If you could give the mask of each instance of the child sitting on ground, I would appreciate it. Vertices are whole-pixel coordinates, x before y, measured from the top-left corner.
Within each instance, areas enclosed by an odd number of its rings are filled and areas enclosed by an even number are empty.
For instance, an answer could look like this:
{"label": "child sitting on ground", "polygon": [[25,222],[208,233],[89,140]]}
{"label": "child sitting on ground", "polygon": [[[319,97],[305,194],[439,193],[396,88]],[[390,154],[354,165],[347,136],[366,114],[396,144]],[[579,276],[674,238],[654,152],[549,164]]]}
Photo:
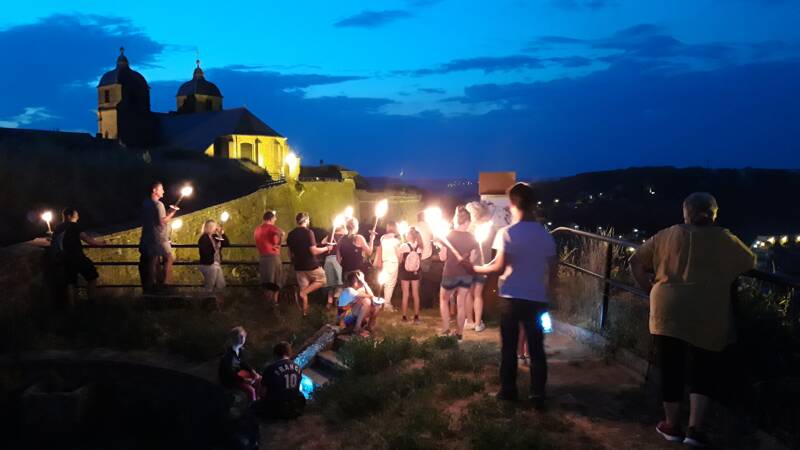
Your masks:
{"label": "child sitting on ground", "polygon": [[219,364],[218,374],[220,383],[227,388],[233,388],[241,390],[246,393],[250,401],[257,401],[260,390],[261,376],[247,364],[242,355],[242,349],[246,341],[247,333],[243,327],[239,326],[232,329],[229,333],[229,340]]}
{"label": "child sitting on ground", "polygon": [[346,274],[345,283],[346,288],[341,293],[338,304],[338,316],[339,326],[343,328],[352,328],[353,333],[365,337],[375,330],[377,325],[377,320],[383,301],[375,297],[365,280],[363,272],[356,270]]}
{"label": "child sitting on ground", "polygon": [[262,415],[275,419],[291,419],[299,417],[303,412],[305,405],[305,398],[300,390],[302,375],[302,370],[291,358],[292,349],[290,344],[284,341],[279,343],[273,348],[274,362],[264,367],[262,371],[264,379],[262,383],[264,390],[261,403],[259,409]]}

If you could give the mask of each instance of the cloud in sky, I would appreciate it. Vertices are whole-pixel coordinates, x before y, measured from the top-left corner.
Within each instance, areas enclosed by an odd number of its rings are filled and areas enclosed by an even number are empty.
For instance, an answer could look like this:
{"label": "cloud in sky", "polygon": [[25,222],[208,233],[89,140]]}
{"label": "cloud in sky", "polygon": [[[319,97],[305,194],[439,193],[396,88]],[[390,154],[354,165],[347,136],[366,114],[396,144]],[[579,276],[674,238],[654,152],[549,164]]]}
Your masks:
{"label": "cloud in sky", "polygon": [[[462,58],[429,68],[429,74],[477,72],[464,91],[426,79],[414,85],[394,86],[391,92],[410,91],[409,101],[424,97],[432,102],[420,114],[389,114],[386,110],[402,101],[379,93],[357,97],[343,93],[310,97],[305,90],[320,85],[336,86],[375,81],[360,74],[343,76],[309,69],[307,73],[286,73],[252,63],[205,69],[206,77],[220,87],[229,108],[245,105],[286,137],[310,164],[322,159],[351,167],[366,174],[396,174],[402,168],[409,177],[436,176],[470,176],[481,170],[517,170],[521,176],[553,176],[636,165],[701,165],[708,161],[718,166],[800,167],[796,144],[800,139],[800,64],[798,43],[775,41],[737,45],[722,43],[687,44],[660,27],[646,25],[626,28],[593,40],[550,36],[533,41],[549,45],[547,54]],[[125,44],[132,65],[158,64],[165,44],[154,41],[126,20],[60,16],[0,31],[0,52],[9,62],[0,73],[0,119],[7,125],[49,129],[95,129],[96,79],[113,65],[118,45]],[[175,91],[184,80],[150,81],[153,110],[166,111],[175,109]],[[515,71],[537,71],[552,64],[567,72],[547,81],[534,81]],[[680,70],[670,70],[683,57],[715,63],[697,70],[691,64]],[[474,109],[472,114],[444,114],[446,103]],[[490,81],[486,74],[504,75]],[[596,64],[599,53],[606,61]]]}
{"label": "cloud in sky", "polygon": [[48,113],[46,107],[26,107],[23,112],[6,120],[0,120],[0,127],[13,128],[17,128],[38,122],[50,119],[58,119],[59,117]]}
{"label": "cloud in sky", "polygon": [[338,21],[333,25],[336,27],[371,28],[375,28],[403,19],[407,19],[414,16],[409,12],[404,10],[385,10],[379,11],[365,10],[357,14],[345,18]]}

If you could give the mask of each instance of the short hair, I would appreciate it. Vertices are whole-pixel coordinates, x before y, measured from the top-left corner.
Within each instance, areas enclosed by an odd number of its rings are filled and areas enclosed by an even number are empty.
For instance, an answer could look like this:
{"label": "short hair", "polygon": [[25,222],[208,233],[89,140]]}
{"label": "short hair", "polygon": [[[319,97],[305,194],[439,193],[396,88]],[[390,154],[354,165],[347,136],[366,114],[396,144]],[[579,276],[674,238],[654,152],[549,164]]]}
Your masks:
{"label": "short hair", "polygon": [[686,216],[692,224],[700,224],[700,225],[713,223],[718,209],[718,205],[714,196],[706,192],[695,192],[686,197],[683,203],[683,207]]}
{"label": "short hair", "polygon": [[267,210],[263,215],[263,220],[266,221],[272,220],[272,219],[276,217],[276,212],[272,210]]}
{"label": "short hair", "polygon": [[393,228],[396,230],[397,228],[397,223],[394,221],[387,221],[385,225],[386,229]]}
{"label": "short hair", "polygon": [[208,233],[209,231],[209,226],[213,224],[214,225],[216,225],[216,221],[212,219],[209,219],[205,221],[203,227],[203,233]]}
{"label": "short hair", "polygon": [[470,222],[471,218],[469,213],[464,205],[457,205],[454,216],[454,226],[462,225]]}
{"label": "short hair", "polygon": [[160,181],[155,181],[150,184],[150,193],[160,185],[163,186],[163,183]]}
{"label": "short hair", "polygon": [[273,355],[278,358],[286,357],[290,356],[292,352],[292,348],[290,343],[286,341],[282,341],[278,343],[273,347]]}
{"label": "short hair", "polygon": [[532,212],[535,204],[536,204],[536,198],[532,187],[528,183],[520,182],[515,184],[506,191],[509,198],[510,203],[523,212]]}
{"label": "short hair", "polygon": [[228,334],[228,340],[231,345],[236,345],[241,341],[241,337],[247,335],[245,328],[241,326],[238,326],[231,329]]}
{"label": "short hair", "polygon": [[352,286],[356,284],[356,281],[359,281],[359,276],[363,273],[359,270],[353,270],[355,271],[348,272],[345,276],[345,280],[347,287]]}
{"label": "short hair", "polygon": [[303,223],[307,221],[310,221],[310,217],[308,213],[306,212],[300,212],[296,214],[295,220],[297,225],[301,225]]}
{"label": "short hair", "polygon": [[77,212],[76,208],[69,207],[62,210],[62,220],[65,222]]}

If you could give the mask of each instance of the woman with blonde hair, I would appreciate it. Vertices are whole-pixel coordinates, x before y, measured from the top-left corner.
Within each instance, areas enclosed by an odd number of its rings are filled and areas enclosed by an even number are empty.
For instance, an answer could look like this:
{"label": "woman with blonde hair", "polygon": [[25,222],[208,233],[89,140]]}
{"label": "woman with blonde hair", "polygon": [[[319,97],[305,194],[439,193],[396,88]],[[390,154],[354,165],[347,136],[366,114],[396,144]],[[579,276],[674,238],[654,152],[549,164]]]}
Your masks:
{"label": "woman with blonde hair", "polygon": [[466,209],[463,205],[459,205],[454,215],[453,228],[448,234],[446,238],[450,245],[457,251],[458,255],[453,254],[448,246],[444,246],[439,256],[444,265],[440,291],[440,312],[442,320],[442,329],[439,334],[450,335],[449,323],[450,319],[450,313],[449,302],[452,295],[456,294],[456,306],[457,310],[455,335],[459,341],[463,338],[463,331],[466,318],[466,304],[468,294],[473,282],[473,274],[467,271],[462,264],[472,262],[479,250],[479,246],[473,235],[468,230],[470,223],[470,216]]}
{"label": "woman with blonde hair", "polygon": [[374,233],[368,244],[364,237],[358,234],[359,228],[359,221],[352,217],[347,219],[345,223],[346,235],[341,238],[337,247],[337,255],[342,268],[342,273],[346,275],[348,273],[357,270],[367,273],[367,259],[373,254]]}
{"label": "woman with blonde hair", "polygon": [[204,224],[203,229],[203,233],[198,241],[199,257],[200,255],[199,268],[204,278],[204,289],[208,292],[224,289],[226,284],[223,272],[221,267],[222,259],[222,247],[229,246],[229,241],[222,227],[213,220],[207,220]]}
{"label": "woman with blonde hair", "polygon": [[407,314],[409,295],[409,289],[413,298],[414,317],[413,320],[414,325],[419,325],[421,265],[424,248],[423,239],[420,233],[415,227],[410,227],[405,236],[406,242],[401,245],[397,250],[399,258],[399,266],[398,277],[401,282],[402,298],[401,309],[403,322],[408,321]]}
{"label": "woman with blonde hair", "polygon": [[[485,240],[479,243],[479,251],[477,259],[473,263],[479,265],[492,261],[492,246],[497,230],[492,221],[491,211],[488,205],[482,202],[471,202],[466,205],[466,209],[469,213],[471,220],[469,231],[478,237],[478,231],[485,227]],[[483,312],[484,306],[483,293],[488,277],[484,274],[476,274],[467,299],[467,318],[465,328],[480,332],[486,329],[483,319]]]}

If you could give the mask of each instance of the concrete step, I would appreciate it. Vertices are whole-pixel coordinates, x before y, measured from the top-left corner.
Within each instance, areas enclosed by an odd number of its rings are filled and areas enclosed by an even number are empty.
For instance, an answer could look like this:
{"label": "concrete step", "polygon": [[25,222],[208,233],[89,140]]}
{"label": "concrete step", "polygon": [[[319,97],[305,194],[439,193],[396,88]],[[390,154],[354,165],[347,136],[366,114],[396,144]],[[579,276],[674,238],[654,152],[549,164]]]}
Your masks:
{"label": "concrete step", "polygon": [[333,344],[333,350],[337,351],[354,337],[350,334],[337,334],[336,338]]}
{"label": "concrete step", "polygon": [[344,363],[336,352],[330,350],[326,350],[318,353],[315,358],[315,363],[334,374],[340,374],[350,369],[345,363]]}

